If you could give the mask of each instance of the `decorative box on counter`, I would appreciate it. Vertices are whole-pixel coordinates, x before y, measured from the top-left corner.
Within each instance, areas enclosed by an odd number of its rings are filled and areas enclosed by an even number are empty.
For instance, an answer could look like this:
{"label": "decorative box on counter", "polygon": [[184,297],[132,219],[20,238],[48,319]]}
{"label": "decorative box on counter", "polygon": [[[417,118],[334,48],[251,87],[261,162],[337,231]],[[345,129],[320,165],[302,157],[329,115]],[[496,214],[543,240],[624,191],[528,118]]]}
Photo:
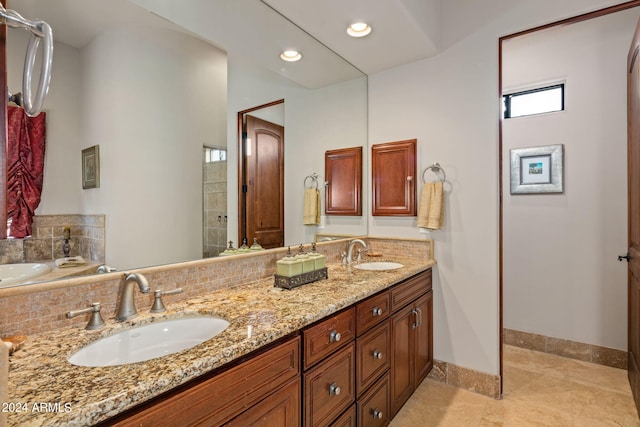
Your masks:
{"label": "decorative box on counter", "polygon": [[277,265],[275,279],[275,286],[287,289],[291,289],[309,283],[328,278],[327,268],[325,266],[325,256],[317,253],[315,243],[313,243],[311,253],[305,253],[302,243],[297,254],[293,256],[289,247],[287,254],[281,259],[277,261]]}
{"label": "decorative box on counter", "polygon": [[286,276],[275,275],[275,282],[274,286],[287,289],[291,289],[310,283],[328,278],[328,269],[325,267],[320,269],[296,275],[288,277]]}

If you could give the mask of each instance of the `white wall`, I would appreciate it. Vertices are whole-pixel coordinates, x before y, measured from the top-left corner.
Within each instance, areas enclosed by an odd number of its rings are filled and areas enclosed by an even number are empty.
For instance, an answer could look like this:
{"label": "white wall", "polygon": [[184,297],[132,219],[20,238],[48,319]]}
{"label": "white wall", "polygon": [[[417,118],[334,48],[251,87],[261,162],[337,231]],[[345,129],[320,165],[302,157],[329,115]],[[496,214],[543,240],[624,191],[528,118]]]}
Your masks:
{"label": "white wall", "polygon": [[106,213],[106,262],[120,269],[202,258],[202,145],[224,146],[226,138],[226,55],[219,50],[190,36],[164,30],[136,30],[118,29],[99,34],[82,52],[82,148],[98,144],[100,148],[100,188],[82,191],[83,213]]}
{"label": "white wall", "polygon": [[[504,251],[504,324],[506,328],[626,350],[627,264],[618,262],[616,256],[626,252],[627,241],[626,94],[626,65],[628,48],[640,14],[640,10],[633,9],[584,22],[533,34],[503,43],[503,89],[515,88],[557,80],[566,80],[565,112],[510,119],[503,121]],[[564,169],[565,193],[557,195],[509,195],[509,149],[547,144],[564,144],[565,156]]]}
{"label": "white wall", "polygon": [[[48,94],[43,109],[47,113],[44,181],[41,202],[36,211],[38,215],[76,213],[80,212],[81,167],[80,154],[80,87],[79,83],[81,76],[79,50],[64,44],[55,42],[54,47],[54,59],[52,67],[52,77]],[[7,70],[8,86],[10,93],[22,92],[22,80],[24,61],[29,35],[28,31],[12,30],[7,33]],[[37,78],[40,67],[39,63],[35,67]]]}
{"label": "white wall", "polygon": [[[445,168],[449,183],[446,196],[445,229],[431,233],[435,241],[437,266],[434,270],[434,354],[437,359],[496,375],[499,370],[498,161],[498,37],[620,2],[577,0],[559,2],[550,0],[494,0],[479,2],[472,0],[449,0],[442,2],[441,51],[439,56],[369,76],[369,144],[413,138],[418,138],[419,171],[436,160]],[[371,218],[369,234],[419,237],[415,218],[399,219]]]}
{"label": "white wall", "polygon": [[[366,141],[366,89],[367,81],[366,77],[315,90],[305,89],[265,69],[261,69],[240,56],[229,53],[228,90],[228,181],[229,185],[228,200],[228,240],[237,241],[238,220],[238,194],[232,190],[238,186],[237,165],[237,112],[284,98],[285,144],[285,245],[293,245],[313,241],[315,233],[319,231],[318,226],[302,226],[303,211],[304,178],[316,171],[322,183],[324,176],[324,154],[326,150],[364,145]],[[363,196],[363,217],[338,216],[325,218],[325,226],[321,231],[327,233],[366,234],[367,226],[368,198],[366,192]],[[324,209],[324,192],[321,186],[321,204]],[[362,160],[366,166],[366,157]]]}

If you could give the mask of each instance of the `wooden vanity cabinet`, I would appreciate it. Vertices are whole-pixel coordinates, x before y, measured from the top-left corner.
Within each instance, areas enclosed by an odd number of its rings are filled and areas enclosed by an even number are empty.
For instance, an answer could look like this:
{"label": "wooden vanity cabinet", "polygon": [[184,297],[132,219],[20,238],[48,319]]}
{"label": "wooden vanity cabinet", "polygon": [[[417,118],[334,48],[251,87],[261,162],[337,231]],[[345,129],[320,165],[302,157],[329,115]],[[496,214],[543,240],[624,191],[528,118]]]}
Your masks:
{"label": "wooden vanity cabinet", "polygon": [[203,376],[106,421],[100,425],[130,426],[223,425],[235,426],[262,425],[277,427],[306,426],[382,427],[387,425],[429,372],[433,365],[431,268],[301,330],[298,334],[282,340],[228,368]]}
{"label": "wooden vanity cabinet", "polygon": [[396,299],[407,302],[407,304],[393,312],[391,319],[391,405],[392,416],[396,414],[428,374],[433,365],[433,293],[431,289],[431,270],[415,276],[392,290],[392,301],[394,301],[394,290]]}
{"label": "wooden vanity cabinet", "polygon": [[417,168],[416,153],[417,139],[372,145],[372,173],[373,203],[372,216],[416,216],[417,212],[416,201],[416,172]]}
{"label": "wooden vanity cabinet", "polygon": [[282,343],[274,345],[245,361],[219,373],[202,379],[198,379],[124,413],[101,424],[112,426],[144,426],[155,427],[166,426],[171,427],[181,425],[200,426],[223,425],[228,422],[232,425],[246,425],[251,420],[267,420],[277,426],[298,426],[300,422],[300,337],[296,336]]}

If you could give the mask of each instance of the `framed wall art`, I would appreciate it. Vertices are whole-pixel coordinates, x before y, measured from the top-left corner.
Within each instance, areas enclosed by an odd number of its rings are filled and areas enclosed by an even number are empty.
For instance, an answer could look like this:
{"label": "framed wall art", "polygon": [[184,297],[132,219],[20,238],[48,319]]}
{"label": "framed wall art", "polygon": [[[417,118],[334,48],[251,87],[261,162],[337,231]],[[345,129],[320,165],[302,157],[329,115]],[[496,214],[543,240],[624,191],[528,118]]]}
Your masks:
{"label": "framed wall art", "polygon": [[99,188],[100,186],[99,147],[100,146],[96,145],[82,150],[82,189]]}
{"label": "framed wall art", "polygon": [[563,193],[563,144],[553,145],[514,149],[510,150],[511,169],[510,180],[511,194],[529,194],[552,193]]}

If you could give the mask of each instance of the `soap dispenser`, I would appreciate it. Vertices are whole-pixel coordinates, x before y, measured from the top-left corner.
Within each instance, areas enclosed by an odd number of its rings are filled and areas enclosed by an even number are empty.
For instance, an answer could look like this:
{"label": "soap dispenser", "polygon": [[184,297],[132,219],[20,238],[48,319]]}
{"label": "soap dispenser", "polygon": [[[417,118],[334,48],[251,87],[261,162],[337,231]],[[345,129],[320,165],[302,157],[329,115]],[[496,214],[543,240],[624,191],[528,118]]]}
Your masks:
{"label": "soap dispenser", "polygon": [[285,257],[277,261],[276,270],[277,276],[290,277],[302,274],[302,269],[303,265],[301,260],[297,259],[292,255],[290,247],[289,246]]}
{"label": "soap dispenser", "polygon": [[314,260],[311,258],[309,256],[304,250],[303,244],[299,244],[299,251],[297,255],[295,257],[302,262],[303,265],[302,272],[305,273],[309,272],[314,271],[315,267],[314,266]]}
{"label": "soap dispenser", "polygon": [[249,249],[252,251],[260,251],[264,250],[263,248],[258,242],[257,238],[254,237],[253,242],[253,243]]}
{"label": "soap dispenser", "polygon": [[237,249],[235,249],[233,245],[233,241],[230,241],[228,242],[229,246],[223,252],[219,253],[219,256],[224,256],[238,254]]}
{"label": "soap dispenser", "polygon": [[314,268],[315,270],[319,270],[326,267],[326,256],[317,252],[316,249],[316,244],[317,243],[313,242],[311,252],[310,251],[309,256],[314,262]]}

